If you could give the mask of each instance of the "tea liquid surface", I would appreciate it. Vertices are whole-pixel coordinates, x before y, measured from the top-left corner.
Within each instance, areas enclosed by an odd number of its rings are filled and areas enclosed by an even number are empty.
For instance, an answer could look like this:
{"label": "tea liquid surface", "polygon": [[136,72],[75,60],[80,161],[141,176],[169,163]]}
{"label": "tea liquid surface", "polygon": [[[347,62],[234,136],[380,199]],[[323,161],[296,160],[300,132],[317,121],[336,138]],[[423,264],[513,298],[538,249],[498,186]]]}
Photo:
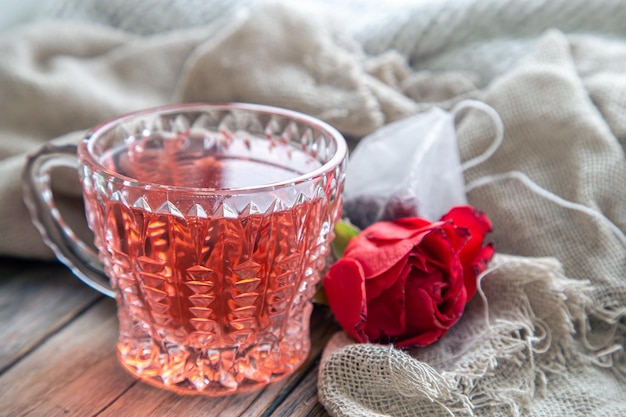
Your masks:
{"label": "tea liquid surface", "polygon": [[288,180],[309,172],[321,166],[320,162],[306,153],[287,144],[251,136],[226,138],[222,137],[208,139],[203,137],[196,138],[182,136],[175,138],[150,137],[135,141],[129,145],[115,148],[102,156],[101,161],[106,167],[125,176],[144,182],[175,186],[214,189],[240,188],[265,185]]}

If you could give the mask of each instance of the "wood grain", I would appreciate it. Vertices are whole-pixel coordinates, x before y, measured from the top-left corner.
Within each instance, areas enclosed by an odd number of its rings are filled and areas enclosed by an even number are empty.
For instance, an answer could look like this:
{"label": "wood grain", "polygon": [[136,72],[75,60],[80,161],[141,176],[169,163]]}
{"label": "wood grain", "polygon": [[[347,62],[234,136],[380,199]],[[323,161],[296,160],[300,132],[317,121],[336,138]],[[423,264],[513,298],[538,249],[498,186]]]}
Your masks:
{"label": "wood grain", "polygon": [[93,416],[112,402],[135,383],[134,379],[125,373],[118,364],[113,350],[117,339],[117,324],[114,302],[109,299],[102,299],[78,318],[48,339],[22,360],[0,376],[0,415],[13,417],[24,416]]}
{"label": "wood grain", "polygon": [[314,366],[306,375],[294,389],[289,396],[284,399],[273,412],[272,415],[279,416],[291,416],[295,417],[304,416],[327,416],[325,409],[319,403],[317,392],[317,381],[318,367]]}
{"label": "wood grain", "polygon": [[0,374],[16,362],[29,351],[78,315],[86,308],[102,296],[82,283],[64,266],[55,263],[31,262],[30,267],[19,267],[14,263],[8,262],[0,268],[0,272],[7,273],[0,282],[0,354]]}
{"label": "wood grain", "polygon": [[137,381],[110,404],[98,414],[98,417],[123,417],[146,416],[184,416],[195,417],[219,415],[227,406],[231,398],[227,397],[218,397],[214,398],[198,396],[181,396]]}

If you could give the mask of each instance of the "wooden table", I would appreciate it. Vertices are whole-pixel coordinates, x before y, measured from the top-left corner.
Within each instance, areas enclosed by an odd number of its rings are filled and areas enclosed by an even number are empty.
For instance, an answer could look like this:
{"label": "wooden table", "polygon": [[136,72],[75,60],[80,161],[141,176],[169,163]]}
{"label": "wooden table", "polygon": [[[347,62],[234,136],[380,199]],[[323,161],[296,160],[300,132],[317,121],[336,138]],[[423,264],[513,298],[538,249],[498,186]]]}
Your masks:
{"label": "wooden table", "polygon": [[321,416],[328,415],[318,400],[316,388],[319,358],[326,342],[338,328],[328,310],[323,307],[316,307],[311,324],[313,345],[311,353],[303,367],[293,375],[256,393],[217,398],[197,396],[181,396],[149,386],[132,378],[118,365],[115,354],[115,346],[118,328],[114,301],[103,296],[82,283],[60,264],[0,258],[0,417],[37,416],[96,416],[100,417],[145,416]]}

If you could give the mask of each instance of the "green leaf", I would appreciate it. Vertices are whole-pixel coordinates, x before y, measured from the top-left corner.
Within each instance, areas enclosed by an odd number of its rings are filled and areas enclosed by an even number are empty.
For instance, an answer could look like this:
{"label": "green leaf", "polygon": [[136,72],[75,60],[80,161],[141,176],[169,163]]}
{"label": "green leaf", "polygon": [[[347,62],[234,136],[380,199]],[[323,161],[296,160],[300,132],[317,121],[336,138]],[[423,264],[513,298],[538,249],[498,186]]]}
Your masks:
{"label": "green leaf", "polygon": [[321,305],[328,305],[328,303],[323,286],[324,285],[319,285],[313,298],[313,303]]}
{"label": "green leaf", "polygon": [[333,253],[333,256],[337,259],[341,258],[347,246],[349,241],[360,233],[360,230],[348,222],[342,220],[337,223],[334,229],[335,237],[331,244],[331,248]]}
{"label": "green leaf", "polygon": [[[354,226],[347,220],[342,220],[337,223],[334,229],[335,237],[330,246],[331,246],[332,254],[335,260],[337,260],[342,257],[348,243],[350,239],[351,239],[360,233],[360,230]],[[320,282],[313,300],[314,303],[324,305],[328,305],[322,282]]]}

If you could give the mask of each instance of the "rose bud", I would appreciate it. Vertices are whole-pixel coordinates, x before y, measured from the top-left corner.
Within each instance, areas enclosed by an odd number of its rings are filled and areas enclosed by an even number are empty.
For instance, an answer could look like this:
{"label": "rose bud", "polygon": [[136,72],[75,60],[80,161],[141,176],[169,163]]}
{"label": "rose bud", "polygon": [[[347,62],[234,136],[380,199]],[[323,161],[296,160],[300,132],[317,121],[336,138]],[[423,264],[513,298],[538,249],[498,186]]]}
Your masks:
{"label": "rose bud", "polygon": [[391,343],[400,348],[429,345],[439,339],[461,318],[466,302],[476,293],[477,277],[486,267],[494,252],[492,245],[483,245],[484,236],[491,230],[491,224],[486,215],[468,206],[455,207],[437,223],[416,217],[403,218],[388,222],[375,223],[350,240],[341,259],[330,267],[323,281],[324,290],[330,307],[342,328],[356,341],[363,342]]}

